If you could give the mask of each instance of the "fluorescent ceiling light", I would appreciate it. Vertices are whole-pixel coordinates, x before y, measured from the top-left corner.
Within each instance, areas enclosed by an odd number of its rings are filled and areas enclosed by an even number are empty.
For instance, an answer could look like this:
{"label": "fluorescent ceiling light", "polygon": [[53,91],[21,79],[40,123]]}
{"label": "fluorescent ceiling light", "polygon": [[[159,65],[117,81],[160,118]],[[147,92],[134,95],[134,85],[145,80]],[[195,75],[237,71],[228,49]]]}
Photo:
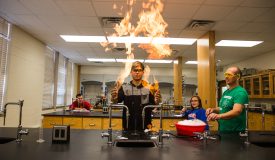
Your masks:
{"label": "fluorescent ceiling light", "polygon": [[122,63],[129,62],[133,62],[138,61],[143,63],[144,61],[144,59],[116,59],[116,62],[124,62]]}
{"label": "fluorescent ceiling light", "polygon": [[107,37],[108,41],[108,42],[113,43],[150,43],[152,38],[150,37]]}
{"label": "fluorescent ceiling light", "polygon": [[67,42],[107,42],[106,37],[104,36],[83,36],[67,35],[60,35],[60,37],[64,39]]}
{"label": "fluorescent ceiling light", "polygon": [[143,62],[148,63],[171,63],[174,61],[172,60],[153,60],[149,59],[151,60],[137,59],[103,59],[91,58],[87,58],[88,61],[95,62],[121,62],[123,63],[128,62],[132,62],[139,61],[143,63]]}
{"label": "fluorescent ceiling light", "polygon": [[185,64],[198,64],[198,62],[196,61],[189,61],[185,62]]}
{"label": "fluorescent ceiling light", "polygon": [[145,60],[145,63],[172,63],[173,60],[152,60],[148,59],[150,60]]}
{"label": "fluorescent ceiling light", "polygon": [[152,43],[159,44],[170,44],[185,45],[192,45],[196,40],[197,39],[185,38],[153,38]]}
{"label": "fluorescent ceiling light", "polygon": [[141,44],[139,43],[147,44],[151,43],[158,44],[167,44],[186,45],[192,45],[196,40],[197,39],[185,38],[168,38],[162,37],[164,38],[160,38],[154,37],[156,38],[148,37],[129,37],[131,36],[125,37],[116,37],[108,36],[107,38],[104,36],[87,36],[69,35],[61,35],[59,36],[67,42],[106,42],[108,41],[110,43],[136,43]]}
{"label": "fluorescent ceiling light", "polygon": [[87,58],[88,61],[95,62],[116,62],[116,60],[114,59],[101,59],[91,58]]}
{"label": "fluorescent ceiling light", "polygon": [[263,42],[264,41],[248,41],[232,40],[223,40],[219,41],[217,44],[216,42],[216,46],[223,46],[238,47],[252,47],[259,44]]}

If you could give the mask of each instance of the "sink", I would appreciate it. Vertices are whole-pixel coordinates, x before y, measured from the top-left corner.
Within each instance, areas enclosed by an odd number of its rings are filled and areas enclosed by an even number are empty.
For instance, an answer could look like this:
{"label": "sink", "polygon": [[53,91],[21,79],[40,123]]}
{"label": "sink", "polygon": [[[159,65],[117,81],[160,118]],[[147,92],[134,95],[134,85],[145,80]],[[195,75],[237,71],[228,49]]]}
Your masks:
{"label": "sink", "polygon": [[5,137],[0,137],[0,144],[3,144],[8,143],[16,139],[17,138]]}
{"label": "sink", "polygon": [[114,146],[119,147],[129,147],[140,148],[144,148],[157,147],[157,145],[155,141],[153,140],[117,140],[114,142]]}

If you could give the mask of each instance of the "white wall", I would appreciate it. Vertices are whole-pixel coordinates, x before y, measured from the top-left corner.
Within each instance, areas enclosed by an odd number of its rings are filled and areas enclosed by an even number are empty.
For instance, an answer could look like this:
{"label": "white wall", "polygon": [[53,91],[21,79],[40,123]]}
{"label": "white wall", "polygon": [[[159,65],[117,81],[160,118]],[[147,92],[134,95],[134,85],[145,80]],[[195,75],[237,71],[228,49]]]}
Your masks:
{"label": "white wall", "polygon": [[218,73],[218,79],[220,80],[224,79],[223,74],[224,71],[230,66],[237,66],[241,69],[246,68],[254,68],[258,70],[259,71],[269,69],[275,69],[275,65],[274,61],[275,57],[275,51],[271,51],[271,52],[263,54],[259,56],[256,56],[246,60],[240,62],[234,63],[224,67],[223,71]]}

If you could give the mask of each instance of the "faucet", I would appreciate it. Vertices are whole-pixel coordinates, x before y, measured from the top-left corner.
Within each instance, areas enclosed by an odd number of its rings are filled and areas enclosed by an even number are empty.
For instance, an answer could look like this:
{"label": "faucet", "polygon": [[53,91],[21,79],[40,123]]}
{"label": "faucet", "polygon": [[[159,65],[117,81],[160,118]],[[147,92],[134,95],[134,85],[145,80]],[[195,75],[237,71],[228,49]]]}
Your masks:
{"label": "faucet", "polygon": [[24,130],[22,128],[22,124],[21,126],[22,120],[22,109],[24,100],[20,100],[17,102],[9,102],[5,104],[4,109],[4,118],[3,125],[5,126],[6,113],[7,109],[6,109],[8,105],[18,105],[20,107],[19,118],[19,124],[17,130],[17,135],[16,142],[21,142],[22,140],[21,136],[24,135],[28,135],[29,132],[28,129]]}
{"label": "faucet", "polygon": [[129,114],[129,110],[127,106],[122,104],[113,104],[111,103],[109,107],[109,127],[107,132],[108,133],[104,132],[101,134],[102,138],[105,137],[109,138],[108,139],[107,145],[108,144],[112,144],[112,126],[111,122],[112,118],[112,109],[115,108],[125,108],[126,110],[126,124],[128,129],[128,122]]}
{"label": "faucet", "polygon": [[163,138],[169,138],[170,136],[169,134],[165,134],[163,133],[162,122],[162,112],[163,104],[161,103],[158,105],[148,105],[143,108],[142,113],[142,117],[143,129],[145,129],[144,125],[145,119],[145,109],[148,108],[159,108],[160,110],[160,125],[158,139],[159,137],[158,142],[159,140],[158,144],[160,145],[163,145]]}

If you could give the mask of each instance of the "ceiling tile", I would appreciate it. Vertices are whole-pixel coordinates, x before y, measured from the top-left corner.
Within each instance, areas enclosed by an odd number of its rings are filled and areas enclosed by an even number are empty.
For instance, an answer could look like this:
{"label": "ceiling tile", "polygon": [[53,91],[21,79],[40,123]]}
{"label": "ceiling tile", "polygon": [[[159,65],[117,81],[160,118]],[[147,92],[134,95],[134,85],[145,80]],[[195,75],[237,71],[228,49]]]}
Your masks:
{"label": "ceiling tile", "polygon": [[63,11],[65,15],[78,16],[94,16],[96,15],[94,10],[93,9],[91,2],[88,0],[68,0],[57,0],[56,2],[59,7]]}
{"label": "ceiling tile", "polygon": [[228,6],[239,6],[241,2],[245,1],[243,0],[205,0],[203,4],[211,5],[215,5]]}
{"label": "ceiling tile", "polygon": [[241,5],[241,6],[254,7],[275,7],[275,1],[273,0],[244,0],[244,1]]}
{"label": "ceiling tile", "polygon": [[217,6],[201,6],[194,16],[193,15],[193,19],[200,20],[210,20],[215,21],[223,19],[226,16],[235,8],[231,7]]}
{"label": "ceiling tile", "polygon": [[97,17],[79,16],[69,16],[68,18],[71,22],[71,24],[77,27],[99,27],[101,26],[99,22],[99,19]]}
{"label": "ceiling tile", "polygon": [[233,13],[231,13],[226,17],[224,18],[227,20],[233,21],[237,21],[248,22],[253,20],[263,13],[264,12],[268,10],[268,8],[254,8],[250,7],[252,8],[246,7],[239,7],[235,10],[231,12]]}
{"label": "ceiling tile", "polygon": [[200,5],[188,5],[180,3],[167,3],[164,8],[164,10],[163,15],[164,19],[169,18],[175,18],[188,19],[192,18],[196,11],[198,10],[199,6]]}
{"label": "ceiling tile", "polygon": [[236,31],[242,26],[248,22],[239,22],[223,21],[218,21],[220,22],[216,22],[215,26],[212,29],[215,31]]}

